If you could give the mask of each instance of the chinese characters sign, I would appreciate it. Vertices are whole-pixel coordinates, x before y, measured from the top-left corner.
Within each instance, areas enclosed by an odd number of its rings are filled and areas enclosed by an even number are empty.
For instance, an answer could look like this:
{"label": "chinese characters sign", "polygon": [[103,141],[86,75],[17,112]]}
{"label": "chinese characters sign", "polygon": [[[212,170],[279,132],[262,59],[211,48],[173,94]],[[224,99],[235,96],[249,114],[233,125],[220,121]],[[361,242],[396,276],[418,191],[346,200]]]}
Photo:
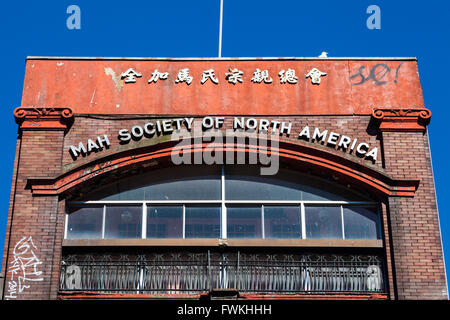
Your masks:
{"label": "chinese characters sign", "polygon": [[24,91],[21,106],[46,107],[70,107],[74,113],[90,114],[203,115],[213,114],[227,115],[371,115],[374,108],[388,106],[396,108],[424,107],[416,59],[329,59],[294,59],[280,58],[262,59],[164,58],[148,58],[110,59],[106,58],[74,59],[44,59],[36,58],[27,60]]}
{"label": "chinese characters sign", "polygon": [[[289,68],[286,70],[282,70],[278,73],[280,84],[298,84],[298,78],[294,69]],[[236,68],[229,68],[228,72],[225,73],[225,79],[228,83],[235,84],[244,82],[243,78],[244,72]],[[269,84],[273,82],[268,70],[261,70],[257,67],[250,82],[257,83],[264,83]],[[189,86],[195,78],[190,73],[190,68],[183,68],[178,71],[175,79],[175,83],[185,83]],[[124,79],[125,83],[136,83],[136,78],[141,78],[143,75],[132,68],[130,68],[121,74],[121,79]],[[327,76],[327,73],[321,71],[316,68],[312,68],[305,76],[305,78],[311,78],[311,83],[319,85],[321,82],[321,77]],[[202,72],[200,84],[203,84],[209,80],[214,84],[218,84],[219,80],[216,76],[214,69],[207,69]],[[155,83],[159,80],[167,80],[169,76],[169,72],[161,72],[155,69],[148,80],[147,83]]]}

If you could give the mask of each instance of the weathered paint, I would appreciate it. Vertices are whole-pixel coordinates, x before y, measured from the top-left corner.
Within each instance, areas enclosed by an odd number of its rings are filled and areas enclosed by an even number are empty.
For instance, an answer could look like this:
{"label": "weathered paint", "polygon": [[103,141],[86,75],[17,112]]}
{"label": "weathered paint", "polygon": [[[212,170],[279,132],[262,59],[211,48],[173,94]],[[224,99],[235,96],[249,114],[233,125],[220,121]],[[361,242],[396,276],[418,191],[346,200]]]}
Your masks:
{"label": "weathered paint", "polygon": [[[45,59],[41,60],[27,59],[22,102],[21,106],[46,107],[67,107],[72,109],[75,114],[151,114],[155,115],[182,114],[200,115],[213,114],[231,115],[235,114],[260,115],[278,114],[282,115],[303,114],[315,115],[332,114],[371,114],[374,108],[423,108],[424,104],[416,60],[328,60],[324,59],[310,60],[281,59],[267,60],[219,60],[215,59],[189,60],[103,60]],[[251,79],[256,68],[268,71],[273,80],[271,84],[261,83],[253,83]],[[298,84],[280,83],[279,70],[294,69],[298,78]],[[225,73],[229,72],[229,68],[236,68],[243,71],[243,83],[231,84],[225,78]],[[175,83],[178,71],[187,67],[194,78],[190,85],[183,83]],[[127,83],[119,76],[131,67],[143,75],[133,83]],[[314,67],[328,74],[321,79],[320,85],[314,84],[305,76]],[[202,71],[213,68],[220,83],[215,84],[209,80],[201,84]],[[169,73],[168,79],[149,84],[148,80],[155,69]]]}

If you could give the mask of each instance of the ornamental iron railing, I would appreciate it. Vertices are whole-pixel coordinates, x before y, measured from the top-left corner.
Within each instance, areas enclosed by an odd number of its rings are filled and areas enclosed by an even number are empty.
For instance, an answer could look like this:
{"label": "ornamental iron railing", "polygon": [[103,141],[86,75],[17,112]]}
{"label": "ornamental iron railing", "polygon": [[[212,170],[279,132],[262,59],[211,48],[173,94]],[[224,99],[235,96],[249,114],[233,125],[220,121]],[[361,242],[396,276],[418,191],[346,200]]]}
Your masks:
{"label": "ornamental iron railing", "polygon": [[60,277],[60,291],[80,291],[149,294],[172,294],[205,292],[215,289],[236,289],[240,292],[257,293],[325,293],[329,292],[366,293],[385,293],[385,274],[382,259],[376,255],[290,254],[251,254],[238,252],[222,253],[208,251],[204,253],[160,253],[140,255],[68,255],[63,258]]}

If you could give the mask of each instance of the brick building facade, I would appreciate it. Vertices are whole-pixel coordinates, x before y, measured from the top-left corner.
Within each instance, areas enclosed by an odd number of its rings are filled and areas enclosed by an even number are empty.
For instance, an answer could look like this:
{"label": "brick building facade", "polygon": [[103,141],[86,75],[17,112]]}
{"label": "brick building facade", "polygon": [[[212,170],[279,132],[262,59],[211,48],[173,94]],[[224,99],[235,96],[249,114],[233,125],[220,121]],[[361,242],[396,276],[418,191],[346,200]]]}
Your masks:
{"label": "brick building facade", "polygon": [[[308,299],[447,299],[446,279],[427,131],[431,113],[424,105],[415,58],[365,59],[135,59],[45,58],[27,58],[22,104],[14,112],[18,133],[2,271],[5,275],[3,299],[201,298],[231,294],[239,298]],[[173,155],[179,149],[182,155],[208,154],[215,159],[229,151],[235,161],[242,153],[245,164],[222,162],[175,165]],[[272,177],[252,175],[255,163],[248,163],[262,155],[277,160],[280,174]],[[257,133],[257,139],[226,140],[236,132],[243,134]],[[178,126],[186,130],[188,138],[181,139],[174,134]],[[208,195],[218,186],[218,197]],[[215,137],[203,138],[208,132],[215,132]],[[324,214],[325,223],[318,220]]]}

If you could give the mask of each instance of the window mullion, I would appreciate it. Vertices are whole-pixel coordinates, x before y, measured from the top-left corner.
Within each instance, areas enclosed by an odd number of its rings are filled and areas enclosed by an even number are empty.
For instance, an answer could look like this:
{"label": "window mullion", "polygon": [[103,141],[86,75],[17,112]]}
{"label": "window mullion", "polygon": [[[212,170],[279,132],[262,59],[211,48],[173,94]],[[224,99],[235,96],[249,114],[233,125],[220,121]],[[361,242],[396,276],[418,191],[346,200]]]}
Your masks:
{"label": "window mullion", "polygon": [[341,210],[341,216],[342,232],[342,239],[345,239],[344,221],[343,207],[342,205],[340,206]]}
{"label": "window mullion", "polygon": [[227,237],[227,216],[225,202],[225,181],[224,166],[222,166],[221,175],[221,219],[221,238],[226,239]]}
{"label": "window mullion", "polygon": [[262,238],[265,239],[265,230],[264,215],[265,215],[264,212],[264,205],[261,205],[261,222]]}
{"label": "window mullion", "polygon": [[142,223],[142,230],[141,235],[142,239],[146,239],[147,235],[146,236],[147,230],[147,206],[145,202],[142,205],[142,215],[141,219]]}
{"label": "window mullion", "polygon": [[64,235],[64,239],[67,239],[68,225],[68,220],[69,216],[68,212],[68,208],[66,205],[66,209],[65,212],[66,210],[65,221],[65,226]]}
{"label": "window mullion", "polygon": [[103,209],[102,224],[102,237],[100,238],[104,239],[105,237],[105,232],[106,216],[106,205],[103,205]]}
{"label": "window mullion", "polygon": [[301,214],[301,223],[302,229],[301,233],[302,239],[306,239],[306,230],[305,213],[305,208],[304,203],[302,203],[300,204]]}
{"label": "window mullion", "polygon": [[185,235],[186,221],[185,217],[186,215],[186,209],[184,204],[181,206],[183,207],[182,218],[182,238],[185,239]]}

